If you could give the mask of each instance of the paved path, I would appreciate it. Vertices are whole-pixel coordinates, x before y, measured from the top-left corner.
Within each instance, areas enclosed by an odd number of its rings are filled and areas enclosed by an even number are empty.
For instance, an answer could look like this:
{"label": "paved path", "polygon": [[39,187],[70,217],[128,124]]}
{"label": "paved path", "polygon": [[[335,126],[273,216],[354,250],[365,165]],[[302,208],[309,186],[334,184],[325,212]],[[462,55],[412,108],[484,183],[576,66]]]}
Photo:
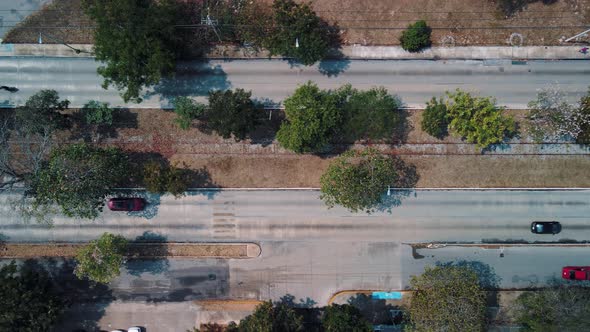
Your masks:
{"label": "paved path", "polygon": [[[391,212],[380,212],[372,215],[352,214],[341,208],[326,209],[318,198],[318,191],[245,191],[199,192],[178,200],[168,196],[152,196],[147,210],[139,215],[105,211],[97,221],[79,221],[57,218],[52,228],[36,224],[24,224],[5,201],[9,198],[3,194],[0,215],[0,232],[10,241],[84,241],[95,238],[104,232],[119,233],[133,240],[139,236],[160,238],[170,241],[259,241],[262,248],[261,257],[248,260],[211,259],[195,261],[170,260],[163,264],[133,266],[110,285],[118,299],[130,300],[177,301],[211,297],[277,299],[288,293],[303,299],[308,297],[323,305],[332,294],[342,289],[404,289],[410,275],[419,273],[426,264],[463,259],[475,260],[496,270],[501,279],[501,287],[525,287],[531,279],[524,278],[533,274],[539,284],[554,276],[563,264],[590,264],[586,249],[566,248],[509,248],[504,259],[500,259],[498,250],[463,248],[419,251],[424,258],[417,258],[405,243],[439,241],[470,241],[475,242],[505,240],[548,241],[589,239],[590,191],[416,191],[398,201],[399,206],[393,206]],[[560,220],[564,230],[557,236],[531,234],[529,227],[532,220]],[[219,275],[215,280],[208,279],[211,273]],[[190,276],[191,284],[183,281]]]}
{"label": "paved path", "polygon": [[0,74],[2,85],[15,86],[20,90],[15,93],[0,91],[0,106],[7,107],[21,106],[29,96],[41,89],[56,89],[61,97],[69,99],[74,107],[80,106],[92,99],[109,102],[112,106],[143,107],[170,107],[170,100],[179,95],[193,96],[203,100],[210,89],[244,88],[253,92],[253,96],[261,99],[268,98],[275,102],[279,102],[291,94],[297,86],[311,80],[323,88],[336,88],[348,82],[358,89],[367,89],[374,86],[384,86],[392,93],[398,94],[407,107],[421,107],[433,96],[442,95],[445,91],[460,88],[496,97],[499,104],[514,108],[525,108],[527,103],[535,97],[538,89],[559,83],[573,102],[587,92],[589,82],[587,78],[590,71],[590,61],[543,61],[513,62],[509,60],[471,61],[429,61],[419,60],[397,61],[363,61],[353,60],[327,61],[319,66],[303,67],[294,67],[281,60],[241,60],[229,61],[213,60],[209,62],[179,62],[176,77],[170,80],[164,80],[157,86],[147,91],[141,104],[124,104],[117,91],[110,89],[105,91],[100,86],[102,79],[96,73],[97,63],[91,58],[1,57],[0,62]]}

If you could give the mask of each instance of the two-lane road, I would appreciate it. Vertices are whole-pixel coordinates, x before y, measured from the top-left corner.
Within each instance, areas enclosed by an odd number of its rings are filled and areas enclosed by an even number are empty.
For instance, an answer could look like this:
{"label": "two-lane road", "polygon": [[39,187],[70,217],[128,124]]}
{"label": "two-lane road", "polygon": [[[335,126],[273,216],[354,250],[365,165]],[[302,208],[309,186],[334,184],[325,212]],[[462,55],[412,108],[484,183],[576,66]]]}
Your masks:
{"label": "two-lane road", "polygon": [[[146,211],[134,215],[118,212],[105,211],[97,221],[81,221],[57,218],[53,227],[23,222],[7,202],[9,197],[1,195],[0,232],[11,241],[86,241],[97,237],[104,232],[118,233],[133,239],[147,232],[159,235],[170,241],[258,241],[262,247],[262,257],[246,260],[204,260],[191,262],[172,260],[163,268],[142,267],[139,275],[133,266],[111,285],[117,295],[124,299],[188,300],[203,297],[278,298],[287,293],[303,298],[308,296],[323,304],[334,292],[345,289],[398,289],[406,287],[409,276],[436,262],[463,259],[476,260],[494,267],[502,280],[501,287],[529,287],[534,280],[538,286],[557,274],[561,266],[569,264],[590,264],[589,248],[508,248],[501,259],[498,249],[463,249],[449,248],[421,251],[422,257],[412,254],[411,248],[403,243],[443,241],[460,241],[477,242],[497,240],[553,241],[590,239],[590,190],[568,191],[433,191],[417,190],[401,200],[401,205],[392,207],[391,213],[352,214],[341,208],[326,209],[315,191],[232,190],[195,192],[181,199],[153,196]],[[532,220],[560,220],[564,230],[558,235],[533,235],[529,228]],[[188,275],[201,281],[187,285]],[[207,276],[212,273],[219,275],[215,282]],[[153,275],[149,269],[160,271]]]}
{"label": "two-lane road", "polygon": [[574,102],[589,89],[590,61],[530,61],[526,62],[505,60],[467,61],[439,61],[409,60],[405,61],[355,60],[328,61],[309,67],[295,67],[282,60],[217,60],[206,62],[191,61],[179,63],[175,77],[145,91],[144,100],[141,104],[124,104],[117,91],[112,88],[105,90],[101,89],[102,78],[96,74],[97,63],[91,58],[5,57],[0,57],[1,85],[14,86],[20,90],[15,94],[0,90],[0,106],[9,107],[22,104],[30,95],[41,89],[56,89],[62,97],[70,100],[73,107],[79,107],[91,99],[108,102],[115,106],[140,107],[147,108],[170,107],[170,99],[182,95],[204,98],[210,89],[241,88],[252,91],[254,97],[279,102],[291,94],[297,86],[311,80],[323,88],[336,88],[348,82],[358,89],[367,89],[374,86],[383,86],[393,93],[398,94],[406,105],[412,107],[421,106],[432,97],[460,88],[497,98],[498,103],[513,108],[525,108],[527,103],[535,98],[537,90],[558,82]]}

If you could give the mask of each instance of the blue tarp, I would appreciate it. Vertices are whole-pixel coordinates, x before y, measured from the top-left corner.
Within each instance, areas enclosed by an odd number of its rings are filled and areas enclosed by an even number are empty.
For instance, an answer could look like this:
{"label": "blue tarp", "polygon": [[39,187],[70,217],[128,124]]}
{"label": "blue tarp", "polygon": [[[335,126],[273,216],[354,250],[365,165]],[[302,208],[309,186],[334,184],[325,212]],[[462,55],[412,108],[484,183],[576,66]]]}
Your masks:
{"label": "blue tarp", "polygon": [[372,293],[372,297],[373,299],[386,300],[398,300],[402,299],[402,293],[400,292],[374,292]]}

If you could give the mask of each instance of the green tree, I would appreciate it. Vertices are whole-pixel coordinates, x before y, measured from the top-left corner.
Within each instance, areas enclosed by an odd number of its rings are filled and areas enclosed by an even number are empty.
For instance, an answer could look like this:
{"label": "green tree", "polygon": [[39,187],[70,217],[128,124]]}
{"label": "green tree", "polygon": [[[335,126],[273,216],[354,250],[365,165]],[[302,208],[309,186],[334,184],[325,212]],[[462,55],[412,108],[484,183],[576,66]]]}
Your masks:
{"label": "green tree", "polygon": [[284,304],[278,304],[274,305],[270,300],[257,306],[254,312],[250,315],[241,320],[239,324],[230,324],[227,330],[229,332],[295,332],[304,331],[302,317],[296,313],[293,309]]}
{"label": "green tree", "polygon": [[322,21],[315,13],[307,3],[299,4],[291,0],[275,0],[273,3],[274,23],[263,42],[263,46],[269,50],[272,55],[280,55],[293,58],[305,65],[311,65],[325,57],[329,50],[332,43],[334,43],[334,38],[329,26]]}
{"label": "green tree", "polygon": [[65,117],[60,112],[68,108],[69,104],[69,100],[59,100],[58,93],[54,90],[41,90],[27,99],[25,105],[16,109],[16,124],[18,129],[29,134],[38,134],[43,135],[47,131],[51,132],[57,129],[62,129],[65,125]]}
{"label": "green tree", "polygon": [[55,290],[47,274],[41,271],[34,271],[33,269],[25,267],[18,267],[13,260],[10,264],[0,267],[0,330],[5,331],[20,331],[25,332],[48,331],[52,330],[53,326],[59,319],[65,308],[65,303]]}
{"label": "green tree", "polygon": [[439,266],[435,267],[427,267],[422,275],[410,277],[410,285],[413,292],[410,310],[410,318],[414,331],[446,331],[453,332],[476,331],[483,331],[485,322],[486,298],[485,292],[481,287],[476,272],[467,267],[453,266]]}
{"label": "green tree", "polygon": [[590,288],[586,287],[576,287],[565,285],[559,285],[535,291],[529,291],[522,294],[518,297],[513,308],[510,309],[514,312],[515,321],[525,327],[525,331],[551,332],[585,330],[590,323]]}
{"label": "green tree", "polygon": [[553,86],[542,90],[537,94],[537,98],[528,104],[529,110],[526,117],[527,119],[529,132],[536,142],[542,142],[546,139],[555,140],[566,138],[577,139],[578,135],[582,132],[584,127],[590,125],[590,115],[583,110],[584,99],[582,99],[581,108],[567,101],[566,95],[558,86]]}
{"label": "green tree", "polygon": [[84,0],[83,4],[86,14],[95,21],[94,48],[96,60],[105,63],[98,68],[98,73],[104,77],[103,89],[113,85],[119,90],[124,90],[122,97],[126,102],[130,101],[141,102],[140,93],[142,88],[157,84],[163,76],[173,71],[175,64],[176,55],[175,50],[179,48],[175,33],[175,25],[179,16],[176,2],[172,0],[130,0],[126,1],[114,0]]}
{"label": "green tree", "polygon": [[425,48],[431,47],[431,29],[423,19],[409,25],[407,29],[403,31],[400,37],[400,42],[403,49],[410,52],[418,52]]}
{"label": "green tree", "polygon": [[45,167],[42,168],[34,178],[32,185],[32,190],[35,206],[57,204],[61,207],[62,212],[69,217],[86,218],[91,219],[96,218],[103,207],[105,197],[110,194],[112,188],[126,179],[128,166],[126,156],[119,150],[115,148],[99,148],[84,144],[72,144],[53,150]]}
{"label": "green tree", "polygon": [[79,279],[87,278],[93,281],[101,283],[108,283],[120,274],[120,266],[124,263],[128,242],[124,237],[107,233],[103,233],[101,237],[80,248],[76,254],[77,265],[74,272]]}
{"label": "green tree", "polygon": [[329,91],[320,90],[317,85],[311,82],[307,83],[297,88],[293,95],[284,100],[286,119],[282,124],[277,134],[277,139],[281,146],[298,153],[311,152],[320,152],[324,150],[339,128],[343,118],[338,95]]}
{"label": "green tree", "polygon": [[333,304],[324,308],[324,314],[322,320],[322,325],[325,331],[330,332],[350,332],[348,331],[361,332],[365,331],[368,332],[373,331],[372,325],[365,319],[357,308],[351,305],[345,304],[341,305]]}
{"label": "green tree", "polygon": [[373,212],[382,201],[384,195],[390,185],[397,181],[398,175],[395,164],[391,158],[384,156],[377,150],[371,148],[361,151],[348,151],[338,157],[330,164],[320,180],[321,188],[321,193],[320,197],[329,208],[339,205],[347,208],[352,212],[365,211],[369,213]]}
{"label": "green tree", "polygon": [[176,198],[184,196],[188,188],[190,181],[190,179],[185,169],[179,168],[175,166],[166,165],[156,162],[149,162],[144,165],[143,174],[143,181],[147,191],[149,192],[163,194],[167,192],[175,196]]}
{"label": "green tree", "polygon": [[421,125],[422,130],[430,135],[439,139],[442,139],[448,135],[448,122],[447,107],[441,97],[440,101],[433,97],[426,105],[426,108],[423,114]]}
{"label": "green tree", "polygon": [[259,122],[259,112],[251,98],[251,92],[240,89],[235,89],[235,91],[230,90],[220,91],[211,91],[209,94],[209,106],[206,112],[208,126],[214,130],[224,138],[229,138],[233,135],[236,140],[241,140],[245,139],[247,135],[255,129]]}
{"label": "green tree", "polygon": [[488,97],[473,97],[470,93],[457,89],[454,93],[446,92],[449,99],[447,106],[448,115],[450,120],[449,128],[459,135],[465,138],[468,142],[475,143],[480,147],[484,148],[492,144],[501,143],[505,138],[514,134],[515,130],[515,123],[512,117],[503,115],[503,108],[497,106],[494,100]]}
{"label": "green tree", "polygon": [[384,87],[372,88],[367,91],[359,91],[351,88],[349,84],[340,89],[346,98],[346,101],[343,106],[343,111],[346,118],[343,130],[345,137],[351,140],[366,139],[375,140],[391,138],[395,131],[400,126],[402,119],[399,110],[401,104],[398,98],[388,93]]}
{"label": "green tree", "polygon": [[179,126],[180,128],[185,130],[189,129],[191,125],[193,120],[203,115],[205,111],[205,105],[194,101],[187,97],[177,97],[174,101],[174,110],[177,116],[175,121]]}

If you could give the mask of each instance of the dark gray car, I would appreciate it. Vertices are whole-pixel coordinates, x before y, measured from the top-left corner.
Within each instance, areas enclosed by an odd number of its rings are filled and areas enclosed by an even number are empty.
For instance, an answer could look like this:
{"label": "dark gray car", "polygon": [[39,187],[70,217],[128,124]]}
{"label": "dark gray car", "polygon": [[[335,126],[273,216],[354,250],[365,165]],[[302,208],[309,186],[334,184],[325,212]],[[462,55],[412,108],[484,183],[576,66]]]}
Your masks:
{"label": "dark gray car", "polygon": [[561,231],[561,225],[559,222],[555,221],[534,221],[531,225],[531,232],[537,234],[551,234],[555,235]]}

